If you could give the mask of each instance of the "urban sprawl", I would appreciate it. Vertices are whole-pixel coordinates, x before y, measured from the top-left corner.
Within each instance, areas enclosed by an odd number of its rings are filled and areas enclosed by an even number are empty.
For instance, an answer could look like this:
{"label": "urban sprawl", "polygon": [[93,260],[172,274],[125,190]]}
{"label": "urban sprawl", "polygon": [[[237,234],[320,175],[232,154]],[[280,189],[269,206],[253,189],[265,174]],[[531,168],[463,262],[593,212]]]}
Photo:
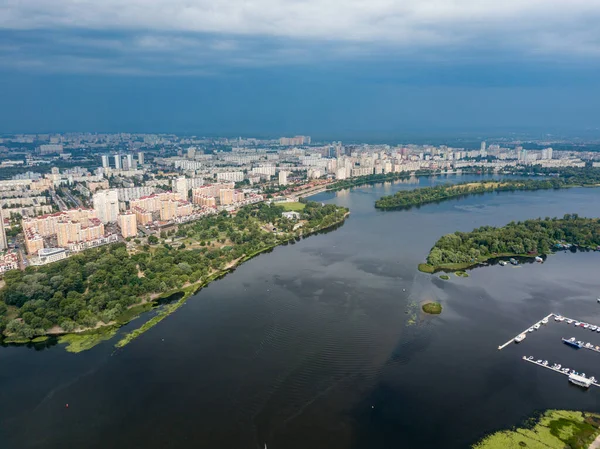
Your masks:
{"label": "urban sprawl", "polygon": [[[326,189],[339,181],[374,175],[425,171],[458,172],[467,167],[498,171],[520,166],[537,165],[544,167],[582,167],[587,163],[596,166],[597,152],[554,151],[551,147],[530,151],[519,145],[481,144],[478,150],[425,145],[379,145],[312,142],[309,136],[283,137],[277,140],[180,137],[172,135],[75,133],[59,135],[16,135],[0,138],[0,273],[29,266],[51,263],[83,250],[119,241],[134,245],[153,236],[165,236],[182,224],[224,211],[234,214],[240,207],[261,202],[293,202]],[[290,220],[297,219],[297,212],[284,212]]]}

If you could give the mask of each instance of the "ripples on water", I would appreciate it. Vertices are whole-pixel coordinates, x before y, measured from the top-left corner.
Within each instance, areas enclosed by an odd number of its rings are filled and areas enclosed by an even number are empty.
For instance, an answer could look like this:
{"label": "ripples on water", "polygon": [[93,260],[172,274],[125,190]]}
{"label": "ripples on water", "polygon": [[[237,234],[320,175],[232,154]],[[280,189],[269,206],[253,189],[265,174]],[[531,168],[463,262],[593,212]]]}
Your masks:
{"label": "ripples on water", "polygon": [[[593,216],[600,192],[593,189],[486,194],[400,212],[376,212],[372,203],[380,196],[415,184],[397,183],[320,195],[314,199],[350,207],[351,219],[334,232],[311,237],[257,257],[188,301],[182,309],[120,351],[113,351],[112,341],[77,356],[55,348],[39,352],[18,348],[1,348],[0,396],[4,406],[0,412],[0,447],[17,448],[136,448],[191,447],[268,448],[464,448],[487,432],[514,425],[536,410],[550,407],[598,410],[597,391],[582,392],[569,386],[564,378],[521,362],[522,352],[579,366],[600,378],[600,355],[568,352],[559,341],[567,329],[552,325],[520,344],[498,353],[496,346],[551,311],[593,321],[598,314],[597,253],[551,255],[546,263],[517,268],[493,266],[474,269],[466,280],[452,275],[448,282],[415,270],[440,235],[487,224],[502,225],[512,220],[576,213]],[[441,300],[444,310],[440,317],[424,317],[418,309],[424,299]],[[600,334],[588,336],[600,343]],[[443,176],[431,182],[447,182]],[[432,181],[420,178],[421,186]],[[416,324],[406,325],[415,316]]]}

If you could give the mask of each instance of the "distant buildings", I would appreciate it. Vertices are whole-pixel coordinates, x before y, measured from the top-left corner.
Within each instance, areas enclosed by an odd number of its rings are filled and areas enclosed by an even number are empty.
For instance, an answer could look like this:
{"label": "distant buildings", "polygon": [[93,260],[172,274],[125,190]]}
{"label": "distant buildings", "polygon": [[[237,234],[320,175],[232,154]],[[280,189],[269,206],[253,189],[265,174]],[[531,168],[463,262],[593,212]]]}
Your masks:
{"label": "distant buildings", "polygon": [[240,171],[236,171],[238,172],[229,172],[217,173],[217,179],[218,181],[227,182],[227,181],[232,182],[240,182],[244,180],[244,173]]}
{"label": "distant buildings", "polygon": [[110,167],[109,162],[109,156],[107,155],[103,155],[101,156],[102,160],[102,167],[105,168],[105,169]]}
{"label": "distant buildings", "polygon": [[0,251],[8,248],[7,236],[6,235],[4,220],[2,214],[2,210],[0,207]]}
{"label": "distant buildings", "polygon": [[115,154],[117,155],[114,155],[115,168],[116,170],[120,170],[122,168],[121,163],[121,157],[119,154]]}
{"label": "distant buildings", "polygon": [[106,224],[107,223],[116,222],[119,211],[118,198],[118,192],[114,189],[109,190],[103,190],[96,192],[93,196],[93,206],[96,213],[101,222]]}
{"label": "distant buildings", "polygon": [[288,172],[286,171],[280,171],[279,174],[279,184],[280,186],[284,186],[288,185],[288,179],[287,181]]}
{"label": "distant buildings", "polygon": [[121,231],[122,238],[135,237],[137,234],[137,218],[135,212],[131,211],[127,211],[119,215],[117,221],[119,227]]}
{"label": "distant buildings", "polygon": [[187,201],[188,197],[188,181],[186,177],[177,177],[173,182],[173,188],[176,193],[181,200]]}
{"label": "distant buildings", "polygon": [[139,165],[143,165],[144,163],[144,154],[143,152],[139,152],[137,156],[138,158],[138,163]]}
{"label": "distant buildings", "polygon": [[295,146],[310,145],[311,141],[311,137],[309,136],[297,136],[293,137],[281,137],[279,140],[279,144],[282,146]]}
{"label": "distant buildings", "polygon": [[59,154],[63,152],[63,145],[61,144],[45,144],[39,146],[39,151],[40,155],[55,154]]}

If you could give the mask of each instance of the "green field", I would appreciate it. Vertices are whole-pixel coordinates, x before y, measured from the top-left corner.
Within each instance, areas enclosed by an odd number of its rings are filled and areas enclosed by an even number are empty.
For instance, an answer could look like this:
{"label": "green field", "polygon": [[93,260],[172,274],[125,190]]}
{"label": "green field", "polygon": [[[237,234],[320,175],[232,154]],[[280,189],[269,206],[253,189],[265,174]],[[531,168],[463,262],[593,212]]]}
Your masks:
{"label": "green field", "polygon": [[296,202],[286,202],[284,203],[278,203],[277,205],[284,208],[287,211],[300,211],[304,210],[305,206],[305,204],[304,203]]}
{"label": "green field", "polygon": [[473,449],[519,449],[523,448],[538,449],[587,449],[590,444],[600,432],[600,415],[575,411],[551,410],[546,412],[532,424],[526,425],[522,428],[518,428],[507,431],[501,431],[488,436],[474,446]]}

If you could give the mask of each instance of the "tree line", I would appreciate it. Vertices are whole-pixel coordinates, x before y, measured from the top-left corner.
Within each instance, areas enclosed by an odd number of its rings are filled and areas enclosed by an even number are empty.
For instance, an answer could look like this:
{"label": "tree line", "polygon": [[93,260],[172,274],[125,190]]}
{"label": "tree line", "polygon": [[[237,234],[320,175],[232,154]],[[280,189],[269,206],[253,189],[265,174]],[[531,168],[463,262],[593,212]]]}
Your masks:
{"label": "tree line", "polygon": [[[155,237],[133,251],[129,251],[123,242],[88,250],[52,264],[7,272],[4,277],[5,285],[0,291],[0,332],[18,338],[29,338],[44,334],[50,329],[57,326],[65,333],[115,321],[132,306],[159,294],[171,291],[200,281],[234,261],[300,235],[335,224],[343,219],[346,209],[309,201],[301,215],[303,227],[293,232],[294,222],[282,217],[283,207],[263,203],[242,208],[235,216],[224,213],[180,226],[170,242]],[[267,232],[264,227],[268,222],[277,227],[279,232]]]}
{"label": "tree line", "polygon": [[521,222],[512,222],[502,227],[483,226],[467,233],[458,232],[441,237],[432,248],[427,258],[427,264],[435,268],[439,268],[445,265],[460,264],[474,265],[494,257],[503,256],[548,254],[559,245],[567,244],[596,249],[600,246],[600,219],[592,218],[582,218],[575,214],[567,214],[562,219],[556,218],[551,218],[528,220]]}
{"label": "tree line", "polygon": [[596,186],[600,184],[600,170],[588,168],[572,169],[561,171],[559,176],[551,176],[545,179],[511,179],[483,181],[474,183],[470,182],[455,184],[446,184],[433,187],[427,187],[401,191],[389,196],[384,196],[375,202],[375,208],[386,210],[399,209],[407,209],[412,207],[435,202],[439,202],[469,195],[490,192],[558,189],[579,186]]}

